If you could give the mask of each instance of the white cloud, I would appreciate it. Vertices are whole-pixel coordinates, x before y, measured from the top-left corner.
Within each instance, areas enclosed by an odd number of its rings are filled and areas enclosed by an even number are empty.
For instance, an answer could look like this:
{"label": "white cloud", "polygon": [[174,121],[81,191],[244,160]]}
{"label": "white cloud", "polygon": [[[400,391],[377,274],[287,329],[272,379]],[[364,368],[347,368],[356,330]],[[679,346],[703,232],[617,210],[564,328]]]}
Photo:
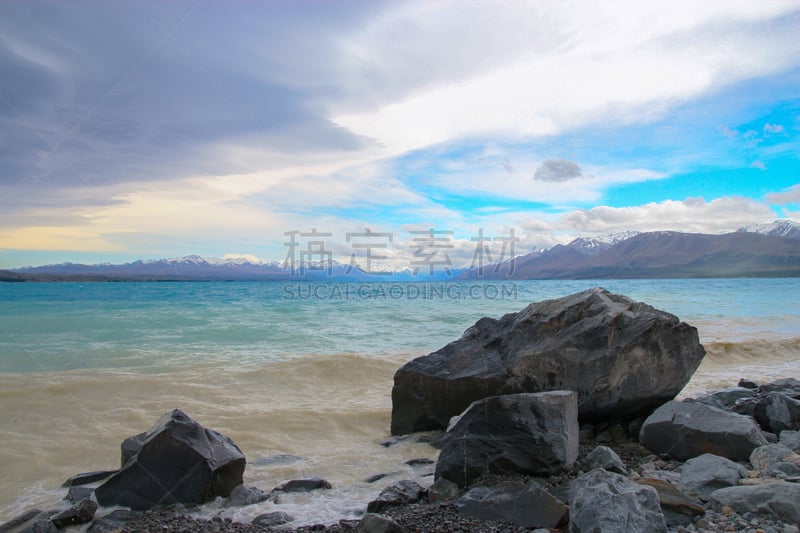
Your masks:
{"label": "white cloud", "polygon": [[766,123],[764,126],[763,131],[764,129],[764,134],[779,133],[783,133],[784,129],[783,125]]}
{"label": "white cloud", "polygon": [[756,168],[762,170],[766,170],[767,166],[761,161],[755,161],[749,165],[753,168]]}
{"label": "white cloud", "polygon": [[800,184],[796,184],[785,191],[777,193],[771,193],[766,195],[765,199],[768,203],[783,205],[793,203],[800,203]]}

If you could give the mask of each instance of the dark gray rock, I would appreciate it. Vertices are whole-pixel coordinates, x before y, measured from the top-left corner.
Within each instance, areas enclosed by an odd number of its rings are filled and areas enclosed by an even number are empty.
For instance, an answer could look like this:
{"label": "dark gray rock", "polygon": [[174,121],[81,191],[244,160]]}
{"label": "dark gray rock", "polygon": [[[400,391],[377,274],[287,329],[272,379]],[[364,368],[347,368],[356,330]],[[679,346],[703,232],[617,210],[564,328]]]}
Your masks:
{"label": "dark gray rock", "polygon": [[789,431],[785,430],[779,433],[779,443],[784,445],[796,452],[800,453],[800,431]]}
{"label": "dark gray rock", "polygon": [[451,417],[459,414],[473,402],[490,396],[558,390],[572,390],[577,392],[581,420],[631,419],[648,413],[673,397],[685,386],[705,355],[695,328],[679,321],[675,316],[597,287],[559,299],[534,303],[517,313],[508,314],[499,319],[483,318],[466,331],[462,337],[437,351],[411,361],[398,370],[394,377],[391,431],[396,435],[446,427]]}
{"label": "dark gray rock", "polygon": [[761,386],[759,390],[762,394],[766,395],[773,392],[781,393],[791,398],[797,399],[800,398],[800,380],[793,378],[784,378]]}
{"label": "dark gray rock", "polygon": [[124,467],[128,461],[135,457],[138,454],[147,438],[147,432],[143,432],[125,439],[121,444],[121,461],[120,466]]}
{"label": "dark gray rock", "polygon": [[433,464],[436,462],[429,458],[416,458],[406,461],[405,464],[411,466],[423,466]]}
{"label": "dark gray rock", "polygon": [[470,490],[457,501],[455,506],[460,514],[488,521],[507,521],[526,528],[557,528],[567,522],[568,509],[565,504],[550,494],[537,483],[506,482],[494,487],[477,487]]}
{"label": "dark gray rock", "polygon": [[712,493],[710,497],[712,504],[717,511],[721,511],[722,507],[727,506],[740,514],[749,513],[760,514],[789,523],[800,524],[800,484],[777,482],[768,484],[745,486],[739,486],[720,489]]}
{"label": "dark gray rock", "polygon": [[785,461],[779,461],[770,465],[768,469],[764,473],[765,477],[786,478],[800,477],[800,466],[794,463]]}
{"label": "dark gray rock", "polygon": [[730,410],[740,400],[754,397],[757,393],[753,389],[741,387],[732,387],[720,390],[692,400]]}
{"label": "dark gray rock", "polygon": [[226,506],[230,507],[251,505],[265,501],[270,498],[270,494],[263,491],[255,487],[248,487],[242,484],[234,488],[231,492]]}
{"label": "dark gray rock", "polygon": [[87,533],[118,533],[121,531],[126,531],[126,527],[127,523],[138,520],[141,516],[139,512],[124,510],[115,510],[107,515],[94,521],[88,528]]}
{"label": "dark gray rock", "polygon": [[771,392],[766,395],[755,405],[753,416],[762,428],[767,431],[778,434],[782,431],[787,430],[796,430],[800,429],[800,401],[791,398],[783,394],[775,392]]}
{"label": "dark gray rock", "polygon": [[310,478],[299,480],[291,480],[273,489],[273,492],[295,493],[302,492],[310,492],[314,490],[325,490],[333,488],[330,483],[324,479],[315,476]]}
{"label": "dark gray rock", "polygon": [[216,497],[228,497],[233,488],[241,484],[246,461],[241,451],[229,438],[202,426],[180,410],[176,409],[164,415],[143,436],[139,452],[128,459],[122,469],[107,480],[94,491],[97,499],[102,506],[120,505],[136,510],[148,509],[158,505],[166,505],[180,503],[201,503],[209,501]]}
{"label": "dark gray rock", "polygon": [[460,494],[460,490],[457,484],[444,478],[438,478],[428,489],[427,494],[427,498],[430,503],[435,503],[443,501],[452,500],[458,498]]}
{"label": "dark gray rock", "polygon": [[555,474],[572,465],[577,457],[579,444],[576,395],[573,391],[554,391],[544,393],[495,396],[474,402],[447,433],[436,464],[435,479],[443,477],[463,487],[486,472],[503,474],[522,473],[534,475],[546,475]]}
{"label": "dark gray rock", "polygon": [[298,456],[287,454],[279,454],[271,456],[259,458],[249,463],[253,466],[273,466],[294,464],[295,463],[302,460],[302,458]]}
{"label": "dark gray rock", "polygon": [[644,423],[640,432],[640,443],[653,452],[668,454],[677,460],[686,460],[706,453],[710,453],[734,460],[747,460],[753,449],[767,443],[755,421],[751,418],[697,402],[684,402],[670,401],[655,411]]}
{"label": "dark gray rock", "polygon": [[736,486],[740,479],[747,477],[747,470],[741,465],[726,458],[711,454],[704,454],[689,460],[683,465],[678,486],[682,492],[707,497],[716,490],[731,486]]}
{"label": "dark gray rock", "polygon": [[80,501],[69,508],[50,517],[50,519],[55,526],[60,529],[73,525],[78,525],[90,522],[93,518],[98,506],[96,502],[87,498]]}
{"label": "dark gray rock", "polygon": [[402,480],[387,487],[379,494],[378,498],[369,503],[367,509],[367,513],[378,513],[390,507],[414,503],[420,500],[425,491],[422,487],[415,482],[410,480]]}
{"label": "dark gray rock", "polygon": [[624,463],[617,453],[609,447],[603,446],[598,446],[586,456],[582,463],[583,468],[588,471],[597,468],[601,468],[608,471],[625,475],[629,474],[628,470]]}
{"label": "dark gray rock", "polygon": [[76,503],[85,498],[90,498],[94,491],[94,489],[89,487],[77,486],[73,486],[68,489],[68,492],[65,499],[72,503]]}
{"label": "dark gray rock", "polygon": [[103,480],[118,472],[118,470],[104,470],[102,471],[94,471],[75,475],[66,480],[61,486],[67,488],[74,486],[79,486],[89,484]]}
{"label": "dark gray rock", "polygon": [[375,474],[367,477],[364,481],[367,483],[374,483],[390,475],[392,475],[388,473],[378,473],[380,474]]}
{"label": "dark gray rock", "polygon": [[50,518],[55,512],[51,511],[49,512],[42,512],[27,522],[23,523],[13,530],[16,533],[57,533],[59,530]]}
{"label": "dark gray rock", "polygon": [[660,506],[666,522],[667,526],[685,526],[691,523],[699,516],[704,514],[705,510],[699,502],[682,493],[669,482],[661,479],[647,478],[643,478],[636,481],[639,484],[651,486],[657,491]]}
{"label": "dark gray rock", "polygon": [[273,512],[262,514],[253,519],[252,524],[253,526],[270,528],[286,524],[295,520],[295,518],[284,512],[276,511],[278,512]]}
{"label": "dark gray rock", "polygon": [[373,513],[368,513],[357,523],[355,530],[358,533],[405,533],[407,530],[401,526],[390,517],[384,515]]}
{"label": "dark gray rock", "polygon": [[569,495],[570,529],[571,533],[615,533],[623,531],[627,533],[667,533],[667,528],[665,519],[660,507],[657,490],[650,486],[637,484],[623,476],[599,468],[577,478],[571,485]]}
{"label": "dark gray rock", "polygon": [[751,454],[749,459],[751,464],[755,470],[766,471],[772,464],[783,461],[796,455],[791,449],[781,444],[769,444],[755,449]]}
{"label": "dark gray rock", "polygon": [[751,389],[757,389],[759,385],[755,382],[751,380],[743,378],[741,378],[738,383],[738,387],[746,388]]}
{"label": "dark gray rock", "polygon": [[31,509],[14,517],[8,521],[0,525],[0,533],[5,533],[20,527],[27,522],[31,522],[43,513],[38,509]]}

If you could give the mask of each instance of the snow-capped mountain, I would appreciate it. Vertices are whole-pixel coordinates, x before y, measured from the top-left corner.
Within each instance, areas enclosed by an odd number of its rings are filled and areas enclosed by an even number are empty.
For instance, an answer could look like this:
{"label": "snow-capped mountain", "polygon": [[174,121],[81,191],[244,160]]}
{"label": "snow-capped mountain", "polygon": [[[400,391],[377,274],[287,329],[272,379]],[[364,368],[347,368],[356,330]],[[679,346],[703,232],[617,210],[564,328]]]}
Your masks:
{"label": "snow-capped mountain", "polygon": [[740,228],[736,232],[752,233],[756,233],[774,236],[800,240],[800,222],[785,218],[783,219],[778,219],[770,223],[765,224],[753,225]]}
{"label": "snow-capped mountain", "polygon": [[565,246],[575,250],[585,255],[594,255],[607,249],[613,245],[628,239],[641,233],[637,231],[627,231],[602,235],[589,237],[580,237],[575,239]]}

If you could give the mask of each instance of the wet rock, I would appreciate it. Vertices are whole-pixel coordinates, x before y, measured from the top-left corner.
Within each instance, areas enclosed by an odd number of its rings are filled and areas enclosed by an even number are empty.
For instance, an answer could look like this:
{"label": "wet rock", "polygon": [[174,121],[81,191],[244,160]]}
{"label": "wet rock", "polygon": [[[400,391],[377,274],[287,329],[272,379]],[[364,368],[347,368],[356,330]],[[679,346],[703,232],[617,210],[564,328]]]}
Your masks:
{"label": "wet rock", "polygon": [[291,480],[273,489],[273,492],[295,493],[300,492],[310,492],[314,490],[324,490],[331,489],[332,485],[324,479],[315,476],[310,478],[299,480]]}
{"label": "wet rock", "polygon": [[731,487],[717,490],[710,495],[711,502],[718,513],[724,507],[729,507],[739,514],[750,513],[762,515],[790,523],[800,523],[800,484],[779,482],[767,484]]}
{"label": "wet rock", "polygon": [[463,487],[484,473],[546,475],[555,474],[572,465],[577,457],[579,444],[578,433],[576,393],[569,391],[554,391],[545,393],[496,396],[474,402],[460,417],[453,427],[448,431],[436,465],[435,479],[443,477]]}
{"label": "wet rock", "polygon": [[76,503],[85,498],[90,498],[94,491],[94,489],[92,488],[80,486],[73,486],[69,488],[69,489],[65,499],[73,503]]}
{"label": "wet rock", "polygon": [[405,533],[406,529],[401,526],[390,517],[384,515],[373,513],[368,513],[357,523],[355,530],[358,533]]}
{"label": "wet rock", "polygon": [[436,462],[429,458],[416,458],[405,462],[406,465],[413,466],[421,466],[433,464]]}
{"label": "wet rock", "polygon": [[624,463],[617,453],[613,450],[605,446],[597,446],[594,450],[587,455],[582,464],[585,470],[591,470],[596,468],[600,468],[612,472],[625,475],[629,474],[628,470]]}
{"label": "wet rock", "polygon": [[517,313],[508,314],[499,319],[483,318],[466,331],[462,337],[437,351],[409,362],[397,371],[394,378],[391,432],[396,435],[446,427],[451,417],[459,414],[474,401],[494,395],[561,390],[577,391],[580,420],[630,419],[644,415],[676,395],[689,380],[705,354],[695,328],[679,321],[675,316],[598,287],[559,299],[534,303]]}
{"label": "wet rock", "polygon": [[738,387],[746,388],[751,389],[757,389],[759,385],[755,382],[751,380],[743,378],[741,378],[738,383]]}
{"label": "wet rock", "polygon": [[682,493],[670,483],[664,480],[649,478],[644,478],[636,481],[636,483],[653,487],[657,492],[661,508],[668,526],[684,526],[689,524],[695,519],[705,513],[705,509],[695,500]]}
{"label": "wet rock", "polygon": [[287,454],[277,454],[272,456],[259,458],[249,463],[253,466],[257,466],[261,467],[266,466],[280,466],[292,464],[302,460],[302,458],[298,456]]}
{"label": "wet rock", "polygon": [[628,533],[667,533],[667,528],[665,519],[660,507],[657,491],[652,487],[635,483],[624,476],[600,469],[596,469],[579,477],[572,483],[569,494],[570,531],[574,533],[614,533],[624,531]]}
{"label": "wet rock", "polygon": [[255,487],[248,487],[242,484],[233,489],[230,494],[229,500],[225,505],[229,507],[250,505],[262,502],[268,500],[271,495]]}
{"label": "wet rock", "polygon": [[295,518],[285,512],[281,512],[273,512],[262,514],[253,519],[252,524],[253,526],[270,528],[286,524],[295,520]]}
{"label": "wet rock", "polygon": [[59,530],[51,520],[51,515],[55,514],[55,510],[48,512],[42,512],[32,518],[26,522],[23,523],[13,529],[14,533],[57,533]]}
{"label": "wet rock", "polygon": [[118,470],[104,470],[102,471],[95,471],[78,474],[67,479],[61,486],[67,488],[74,486],[79,486],[89,484],[103,480],[118,472]]}
{"label": "wet rock", "polygon": [[130,457],[120,471],[113,475],[95,490],[97,501],[104,506],[120,505],[136,510],[148,509],[158,505],[166,505],[178,503],[204,503],[216,497],[228,497],[233,488],[241,484],[245,465],[245,458],[241,451],[229,438],[202,426],[180,410],[176,409],[162,416],[143,436],[136,436],[137,443],[141,445],[139,452]]}
{"label": "wet rock", "polygon": [[755,419],[763,429],[778,434],[782,431],[787,430],[796,430],[800,429],[800,401],[791,398],[783,394],[775,392],[771,392],[765,396],[755,405],[753,415]]}
{"label": "wet rock", "polygon": [[364,481],[367,483],[374,483],[390,475],[389,473],[378,473],[380,474],[375,474],[367,477]]}
{"label": "wet rock", "polygon": [[422,487],[415,482],[410,480],[402,480],[387,487],[379,494],[378,498],[369,503],[367,509],[367,513],[378,513],[390,507],[414,503],[420,500],[425,491]]}
{"label": "wet rock", "polygon": [[711,454],[704,454],[687,461],[682,467],[679,484],[679,488],[686,493],[695,494],[706,497],[716,490],[727,487],[737,485],[740,479],[747,477],[747,470],[742,466],[726,458]]}
{"label": "wet rock", "polygon": [[0,533],[5,533],[18,528],[24,524],[32,521],[42,514],[42,511],[38,509],[31,509],[14,517],[7,522],[0,524]]}
{"label": "wet rock", "polygon": [[470,490],[459,499],[455,504],[459,513],[484,520],[493,521],[507,521],[520,526],[530,528],[542,527],[549,528],[557,528],[566,522],[568,510],[567,506],[544,489],[537,483],[506,482],[494,487],[477,487]]}
{"label": "wet rock", "polygon": [[438,478],[428,489],[427,494],[428,502],[433,503],[449,500],[453,500],[459,497],[460,491],[457,484],[444,478]]}
{"label": "wet rock", "polygon": [[750,462],[754,469],[761,471],[766,471],[772,464],[786,460],[787,458],[800,459],[800,457],[789,448],[781,444],[770,444],[754,449],[750,456]]}
{"label": "wet rock", "polygon": [[50,519],[55,526],[60,529],[73,525],[78,525],[90,522],[93,518],[98,506],[96,502],[87,498],[80,501],[69,508],[50,517]]}
{"label": "wet rock", "polygon": [[755,421],[751,418],[697,402],[684,402],[670,401],[658,409],[645,420],[640,433],[640,443],[653,452],[668,454],[677,460],[686,460],[704,453],[710,453],[734,460],[747,460],[752,450],[767,443]]}

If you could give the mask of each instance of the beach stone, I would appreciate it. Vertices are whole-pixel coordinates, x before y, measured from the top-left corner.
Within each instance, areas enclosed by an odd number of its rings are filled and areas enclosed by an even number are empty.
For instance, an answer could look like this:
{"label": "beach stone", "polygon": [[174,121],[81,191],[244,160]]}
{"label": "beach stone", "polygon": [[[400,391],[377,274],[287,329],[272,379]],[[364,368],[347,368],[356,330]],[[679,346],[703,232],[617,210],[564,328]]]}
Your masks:
{"label": "beach stone", "polygon": [[786,461],[780,461],[770,465],[768,469],[764,473],[765,475],[770,477],[785,478],[800,477],[800,465]]}
{"label": "beach stone", "polygon": [[161,417],[144,435],[139,452],[128,460],[118,473],[113,475],[95,490],[96,501],[104,506],[120,505],[136,510],[145,510],[155,506],[182,503],[203,503],[218,497],[227,498],[234,487],[242,484],[246,460],[241,451],[231,439],[199,424],[178,408]]}
{"label": "beach stone", "polygon": [[772,464],[789,459],[800,459],[800,457],[789,448],[781,444],[769,444],[755,449],[751,454],[749,460],[754,469],[761,471],[766,471]]}
{"label": "beach stone", "polygon": [[31,522],[42,514],[42,510],[34,508],[24,512],[16,516],[4,523],[0,524],[0,533],[5,533],[20,528],[24,523]]}
{"label": "beach stone", "polygon": [[582,464],[586,470],[591,470],[595,468],[602,468],[608,471],[626,475],[630,474],[623,461],[615,451],[608,447],[604,446],[598,446],[587,455]]}
{"label": "beach stone", "polygon": [[67,479],[61,486],[67,488],[75,486],[79,486],[88,484],[103,480],[118,472],[118,470],[103,470],[101,471],[95,471],[78,474]]}
{"label": "beach stone", "polygon": [[667,528],[665,518],[661,510],[656,489],[650,486],[638,484],[621,475],[600,469],[596,469],[579,477],[572,483],[569,493],[570,533],[614,533],[624,531],[628,533],[667,533]]}
{"label": "beach stone", "polygon": [[425,491],[420,485],[413,481],[409,480],[402,480],[387,487],[379,494],[378,498],[369,503],[367,509],[367,513],[378,513],[390,507],[414,503],[420,500]]}
{"label": "beach stone", "polygon": [[725,409],[731,409],[739,400],[756,396],[756,391],[750,388],[740,387],[732,387],[720,390],[693,400]]}
{"label": "beach stone", "polygon": [[429,458],[417,458],[406,461],[405,464],[413,467],[416,466],[423,466],[433,464],[436,462]]}
{"label": "beach stone", "polygon": [[800,429],[800,401],[791,398],[783,394],[775,392],[771,392],[766,395],[755,405],[753,415],[755,419],[764,430],[778,434],[782,431],[787,430],[796,430]]}
{"label": "beach stone", "polygon": [[543,393],[496,396],[473,402],[446,435],[436,464],[435,479],[443,477],[463,487],[484,473],[546,475],[556,474],[573,464],[577,457],[579,444],[577,413],[577,395],[571,391],[554,391]]}
{"label": "beach stone", "polygon": [[716,490],[709,496],[715,510],[719,512],[724,507],[729,507],[739,514],[750,513],[765,516],[785,522],[796,524],[800,522],[800,484],[779,482],[770,484],[752,485],[743,485]]}
{"label": "beach stone", "polygon": [[651,478],[636,479],[636,483],[653,487],[657,492],[660,506],[664,515],[667,526],[684,526],[692,523],[696,517],[704,514],[705,510],[699,502],[684,494],[669,482],[664,480]]}
{"label": "beach stone", "polygon": [[316,476],[310,478],[299,480],[291,480],[273,489],[273,492],[295,493],[308,492],[315,490],[324,490],[331,489],[332,485],[326,480]]}
{"label": "beach stone", "polygon": [[758,384],[754,381],[744,378],[740,378],[740,379],[738,383],[738,387],[746,388],[751,389],[756,389],[758,388]]}
{"label": "beach stone", "polygon": [[752,418],[734,413],[715,407],[696,402],[684,402],[670,401],[659,408],[645,420],[640,433],[640,443],[653,452],[668,454],[677,460],[685,460],[707,453],[721,456],[734,460],[747,460],[752,450],[767,443],[758,426]]}
{"label": "beach stone", "polygon": [[124,510],[116,510],[96,520],[87,528],[87,533],[118,533],[126,530],[127,523],[138,520],[141,516],[139,512]]}
{"label": "beach stone", "polygon": [[527,484],[513,481],[503,483],[494,487],[475,487],[462,496],[454,505],[460,514],[488,521],[508,521],[516,525],[528,528],[546,527],[555,528],[565,523],[567,519],[568,507],[535,482]]}
{"label": "beach stone", "polygon": [[358,533],[405,533],[407,530],[400,525],[389,516],[373,513],[368,513],[357,523],[355,530]]}
{"label": "beach stone", "polygon": [[443,501],[452,500],[458,498],[460,491],[457,484],[444,478],[438,478],[428,489],[427,494],[427,498],[430,503],[435,503]]}
{"label": "beach stone", "polygon": [[295,518],[284,512],[278,511],[262,514],[253,519],[251,523],[253,526],[270,528],[286,524],[295,520]]}
{"label": "beach stone", "polygon": [[800,398],[800,380],[793,378],[783,378],[785,379],[780,379],[765,385],[760,386],[759,391],[764,395],[774,392],[780,393],[792,398],[796,399]]}
{"label": "beach stone", "polygon": [[80,501],[69,508],[50,517],[50,519],[55,526],[60,529],[73,525],[78,525],[90,522],[93,518],[98,506],[96,502],[90,499],[86,498]]}
{"label": "beach stone", "polygon": [[90,498],[94,491],[94,489],[92,488],[80,486],[73,486],[68,489],[68,492],[65,499],[73,503],[76,503],[85,498]]}
{"label": "beach stone", "polygon": [[40,512],[28,520],[8,530],[0,529],[0,531],[7,531],[15,533],[57,533],[59,530],[54,523],[50,520],[51,515],[55,514],[55,511],[50,511],[48,512]]}
{"label": "beach stone", "polygon": [[747,470],[741,465],[726,458],[711,454],[703,454],[687,461],[682,468],[678,485],[681,491],[706,497],[718,489],[737,485],[740,479],[747,477]]}
{"label": "beach stone", "polygon": [[268,500],[271,495],[255,487],[248,487],[242,484],[234,488],[230,493],[229,500],[226,504],[227,507],[242,506],[250,505],[262,502]]}
{"label": "beach stone", "polygon": [[578,393],[579,415],[582,421],[629,419],[648,414],[655,408],[676,396],[689,380],[705,355],[705,350],[699,342],[696,328],[681,322],[673,315],[600,288],[594,288],[562,298],[534,303],[517,313],[510,313],[498,319],[482,318],[466,331],[461,338],[430,354],[412,360],[397,371],[394,378],[391,432],[396,435],[446,427],[451,417],[462,412],[474,401],[491,396],[557,390],[572,390]]}
{"label": "beach stone", "polygon": [[784,445],[796,452],[800,452],[800,431],[793,431],[785,430],[780,432],[779,437],[779,443]]}

